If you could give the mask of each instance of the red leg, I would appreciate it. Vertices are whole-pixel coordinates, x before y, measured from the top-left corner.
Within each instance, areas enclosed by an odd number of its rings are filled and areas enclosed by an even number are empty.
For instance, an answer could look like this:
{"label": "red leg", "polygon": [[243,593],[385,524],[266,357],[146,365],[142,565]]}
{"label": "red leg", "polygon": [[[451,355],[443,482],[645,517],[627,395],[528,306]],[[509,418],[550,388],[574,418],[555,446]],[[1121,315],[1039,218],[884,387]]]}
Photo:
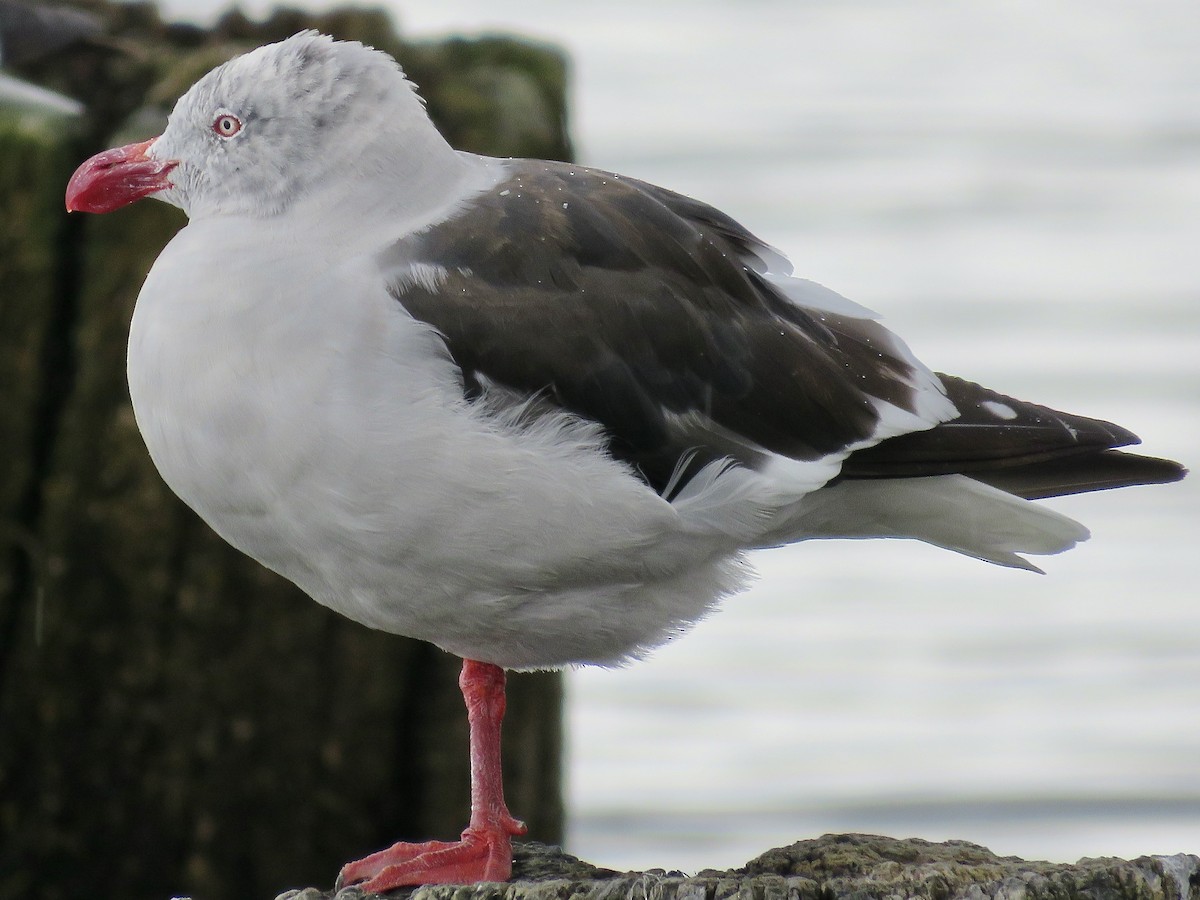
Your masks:
{"label": "red leg", "polygon": [[400,843],[344,866],[339,877],[339,885],[361,882],[365,890],[379,893],[402,886],[441,883],[471,883],[481,881],[505,881],[510,878],[512,865],[511,836],[525,833],[525,826],[509,813],[503,797],[500,748],[501,725],[505,709],[505,671],[494,665],[465,659],[459,681],[467,708],[470,737],[471,784],[471,821],[458,842]]}

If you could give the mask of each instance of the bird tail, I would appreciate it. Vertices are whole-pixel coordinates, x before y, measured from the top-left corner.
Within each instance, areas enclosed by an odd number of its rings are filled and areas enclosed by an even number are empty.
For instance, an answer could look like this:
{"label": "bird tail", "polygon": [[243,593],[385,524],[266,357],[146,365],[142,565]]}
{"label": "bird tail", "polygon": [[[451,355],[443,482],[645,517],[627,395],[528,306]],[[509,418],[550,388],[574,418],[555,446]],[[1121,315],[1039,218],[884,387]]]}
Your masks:
{"label": "bird tail", "polygon": [[775,546],[805,539],[836,538],[911,538],[999,565],[1041,572],[1038,568],[1020,554],[1046,555],[1060,553],[1089,537],[1088,529],[1073,519],[962,475],[917,478],[841,481],[805,497],[790,516],[764,536],[761,546]]}

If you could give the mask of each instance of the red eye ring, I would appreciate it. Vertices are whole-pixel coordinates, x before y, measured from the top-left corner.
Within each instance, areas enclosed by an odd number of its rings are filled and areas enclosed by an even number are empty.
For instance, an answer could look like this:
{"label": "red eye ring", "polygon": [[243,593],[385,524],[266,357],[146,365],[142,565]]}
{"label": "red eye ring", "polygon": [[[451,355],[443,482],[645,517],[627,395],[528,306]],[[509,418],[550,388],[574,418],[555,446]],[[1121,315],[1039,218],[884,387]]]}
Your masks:
{"label": "red eye ring", "polygon": [[216,116],[212,123],[212,130],[219,137],[223,139],[228,139],[233,137],[241,131],[242,127],[242,122],[238,117],[230,113],[221,113]]}

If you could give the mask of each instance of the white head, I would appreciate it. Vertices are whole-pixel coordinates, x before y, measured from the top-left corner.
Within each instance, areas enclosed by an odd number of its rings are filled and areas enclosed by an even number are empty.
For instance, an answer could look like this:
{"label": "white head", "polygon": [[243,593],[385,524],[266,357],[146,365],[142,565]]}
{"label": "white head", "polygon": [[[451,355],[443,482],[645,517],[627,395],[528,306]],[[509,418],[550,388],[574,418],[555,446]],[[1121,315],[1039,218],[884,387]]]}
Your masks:
{"label": "white head", "polygon": [[383,171],[419,171],[421,158],[454,153],[432,126],[413,87],[391,56],[354,42],[343,42],[309,31],[244,54],[210,71],[179,99],[160,138],[100,154],[82,165],[68,185],[68,208],[102,213],[150,195],[183,208],[191,218],[223,214],[271,216],[326,185],[334,174],[343,185],[356,176],[370,177]]}

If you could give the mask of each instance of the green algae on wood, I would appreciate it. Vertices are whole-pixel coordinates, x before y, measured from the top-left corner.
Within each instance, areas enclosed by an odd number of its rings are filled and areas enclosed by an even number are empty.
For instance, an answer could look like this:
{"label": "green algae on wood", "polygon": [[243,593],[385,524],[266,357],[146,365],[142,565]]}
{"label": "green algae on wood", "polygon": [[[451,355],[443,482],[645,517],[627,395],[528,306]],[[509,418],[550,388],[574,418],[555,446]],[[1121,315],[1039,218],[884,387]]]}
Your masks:
{"label": "green algae on wood", "polygon": [[[204,897],[264,896],[289,879],[315,879],[347,860],[400,838],[452,837],[469,812],[466,724],[457,683],[459,662],[432,647],[363,628],[340,618],[223,543],[167,490],[148,459],[130,409],[124,374],[129,315],[147,269],[184,218],[165,204],[144,202],[103,217],[65,216],[62,191],[74,166],[99,149],[154,135],[174,99],[201,73],[238,52],[309,27],[361,40],[404,57],[408,47],[379,10],[280,11],[261,24],[230,13],[213,29],[163,23],[152,4],[83,0],[106,23],[103,39],[23,69],[20,77],[83,102],[79,118],[0,106],[0,424],[0,731],[0,898],[161,897],[188,891]],[[505,767],[512,805],[527,817],[532,835],[553,841],[561,837],[561,679],[545,673],[510,680]],[[533,92],[544,135],[558,135],[566,111],[546,108],[544,98],[562,97],[562,56],[533,46],[525,72],[556,72],[555,81]],[[462,76],[444,66],[471,60],[471,42],[456,42],[451,54],[422,43],[419,56],[427,89]],[[442,128],[480,133],[478,119],[458,121],[454,104],[440,104],[434,115]],[[498,155],[531,152],[512,135],[494,134],[484,149]],[[466,69],[478,72],[496,52],[490,43]],[[562,155],[563,140],[536,147],[536,155]]]}

